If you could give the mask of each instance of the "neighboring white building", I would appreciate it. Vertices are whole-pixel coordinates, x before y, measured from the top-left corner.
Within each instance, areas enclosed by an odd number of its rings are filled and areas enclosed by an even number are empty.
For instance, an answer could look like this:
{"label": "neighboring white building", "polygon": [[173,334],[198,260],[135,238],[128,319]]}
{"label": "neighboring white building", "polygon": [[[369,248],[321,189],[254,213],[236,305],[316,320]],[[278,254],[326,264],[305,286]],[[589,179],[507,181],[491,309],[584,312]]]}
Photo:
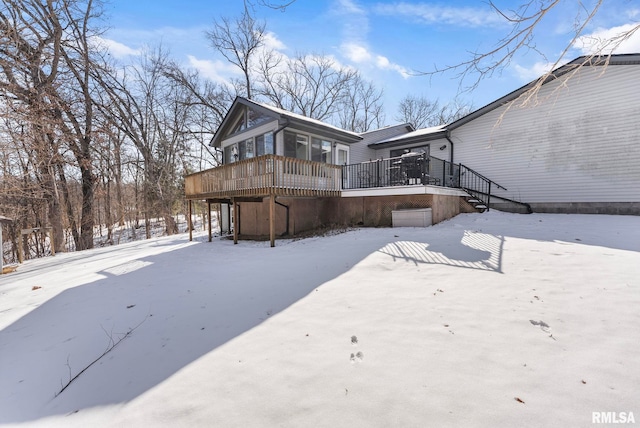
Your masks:
{"label": "neighboring white building", "polygon": [[507,189],[503,190],[494,186],[491,192],[503,197],[529,203],[535,212],[640,214],[640,54],[612,55],[608,61],[581,57],[555,70],[542,85],[534,98],[525,103],[527,93],[537,82],[532,82],[446,126],[420,130],[369,144],[379,158],[397,154],[399,149],[427,146],[429,155],[467,166]]}

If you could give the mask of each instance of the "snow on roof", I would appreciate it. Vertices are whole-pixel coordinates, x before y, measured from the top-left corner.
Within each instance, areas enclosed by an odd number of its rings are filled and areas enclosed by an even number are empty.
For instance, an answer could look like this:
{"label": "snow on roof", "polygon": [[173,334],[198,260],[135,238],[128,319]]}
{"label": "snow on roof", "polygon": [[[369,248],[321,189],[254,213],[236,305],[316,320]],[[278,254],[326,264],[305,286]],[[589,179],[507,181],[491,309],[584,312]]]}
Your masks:
{"label": "snow on roof", "polygon": [[372,144],[379,144],[392,142],[416,137],[420,137],[438,133],[446,130],[446,125],[440,125],[432,127],[419,129],[414,131],[399,135],[374,143]]}
{"label": "snow on roof", "polygon": [[399,135],[405,135],[409,132],[415,131],[412,125],[408,123],[404,123],[397,125],[392,125],[381,128],[374,130],[365,132],[360,134],[363,139],[364,144],[368,145],[377,143],[381,141],[385,141],[391,138],[395,137]]}
{"label": "snow on roof", "polygon": [[315,126],[319,126],[332,129],[342,133],[350,134],[356,137],[362,137],[359,133],[354,132],[345,130],[339,127],[329,124],[320,120],[311,118],[300,114],[291,112],[283,109],[259,102],[252,100],[242,98],[243,100],[274,112],[274,113],[297,120],[309,123]]}

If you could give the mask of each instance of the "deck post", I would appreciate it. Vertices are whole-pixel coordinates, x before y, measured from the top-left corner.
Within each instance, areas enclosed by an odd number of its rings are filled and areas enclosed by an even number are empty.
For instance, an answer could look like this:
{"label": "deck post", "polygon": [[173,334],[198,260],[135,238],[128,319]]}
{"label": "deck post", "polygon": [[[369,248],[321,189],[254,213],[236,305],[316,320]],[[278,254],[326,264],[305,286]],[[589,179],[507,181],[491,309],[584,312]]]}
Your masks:
{"label": "deck post", "polygon": [[238,208],[238,204],[235,200],[235,198],[232,198],[233,210],[233,230],[234,244],[238,244],[238,227],[239,223],[238,218],[238,214],[239,209]]}
{"label": "deck post", "polygon": [[190,198],[188,201],[188,221],[189,237],[189,241],[192,241],[192,228],[193,230],[192,221],[192,201]]}
{"label": "deck post", "polygon": [[207,200],[207,208],[208,228],[208,242],[212,242],[212,230],[211,211],[211,200]]}
{"label": "deck post", "polygon": [[269,217],[270,239],[270,246],[273,247],[275,246],[275,195],[272,193],[269,200]]}

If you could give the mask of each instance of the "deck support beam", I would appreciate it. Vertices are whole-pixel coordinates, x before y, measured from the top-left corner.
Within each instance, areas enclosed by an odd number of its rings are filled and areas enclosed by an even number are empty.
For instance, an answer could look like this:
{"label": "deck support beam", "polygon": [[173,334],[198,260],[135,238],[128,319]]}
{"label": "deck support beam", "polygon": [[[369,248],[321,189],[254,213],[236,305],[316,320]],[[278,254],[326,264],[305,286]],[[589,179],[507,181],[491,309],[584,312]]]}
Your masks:
{"label": "deck support beam", "polygon": [[272,193],[269,200],[269,219],[270,241],[270,246],[273,247],[275,246],[275,202],[276,196]]}
{"label": "deck support beam", "polygon": [[193,228],[192,221],[192,201],[190,198],[188,201],[188,221],[189,237],[189,241],[192,241],[192,232]]}
{"label": "deck support beam", "polygon": [[234,244],[238,244],[238,239],[239,219],[239,207],[238,202],[234,199],[236,198],[232,198],[233,210],[233,234]]}
{"label": "deck support beam", "polygon": [[207,199],[207,208],[208,228],[208,242],[212,242],[212,230],[211,211],[211,201]]}

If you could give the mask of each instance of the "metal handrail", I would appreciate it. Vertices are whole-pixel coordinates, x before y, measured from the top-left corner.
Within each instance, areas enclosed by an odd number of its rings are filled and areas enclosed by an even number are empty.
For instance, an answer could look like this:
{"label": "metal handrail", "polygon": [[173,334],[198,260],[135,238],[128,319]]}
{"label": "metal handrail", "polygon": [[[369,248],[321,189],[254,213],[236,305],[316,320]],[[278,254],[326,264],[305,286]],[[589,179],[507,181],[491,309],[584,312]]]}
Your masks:
{"label": "metal handrail", "polygon": [[342,165],[342,188],[346,190],[353,189],[383,187],[418,184],[451,187],[458,187],[459,177],[459,165],[434,157],[423,154],[409,154],[397,157],[376,159],[356,164]]}

